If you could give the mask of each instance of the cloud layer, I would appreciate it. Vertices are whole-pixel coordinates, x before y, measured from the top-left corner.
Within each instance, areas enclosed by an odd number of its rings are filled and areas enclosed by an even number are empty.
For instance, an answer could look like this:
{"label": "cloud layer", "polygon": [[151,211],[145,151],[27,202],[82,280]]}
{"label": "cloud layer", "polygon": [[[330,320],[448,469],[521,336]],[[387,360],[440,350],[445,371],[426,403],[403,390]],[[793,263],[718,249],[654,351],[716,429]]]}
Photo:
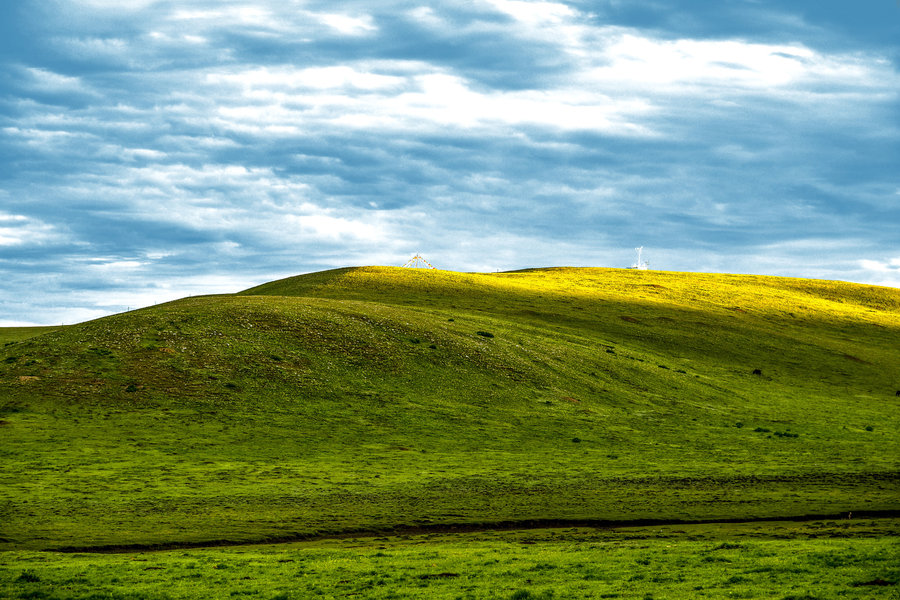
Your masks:
{"label": "cloud layer", "polygon": [[5,43],[0,101],[0,268],[6,284],[0,292],[0,324],[71,322],[191,294],[235,291],[269,279],[317,269],[358,264],[401,264],[418,250],[442,269],[497,270],[546,265],[628,266],[635,246],[644,245],[653,268],[779,274],[900,285],[896,233],[900,220],[899,54],[887,15],[874,27],[843,14],[841,5],[797,3],[792,12],[765,2],[726,2],[716,16],[678,1],[637,10],[616,2],[574,3],[513,0],[448,1],[429,7],[410,2],[221,1],[209,2],[62,0],[0,8]]}

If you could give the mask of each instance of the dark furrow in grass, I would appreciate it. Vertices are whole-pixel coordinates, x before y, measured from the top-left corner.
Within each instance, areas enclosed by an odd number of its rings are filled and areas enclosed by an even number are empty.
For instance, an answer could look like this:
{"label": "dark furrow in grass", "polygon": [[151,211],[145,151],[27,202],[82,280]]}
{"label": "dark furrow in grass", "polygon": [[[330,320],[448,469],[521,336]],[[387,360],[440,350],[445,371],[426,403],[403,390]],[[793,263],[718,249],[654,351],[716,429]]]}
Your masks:
{"label": "dark furrow in grass", "polygon": [[400,525],[389,528],[372,529],[368,528],[329,532],[268,537],[255,540],[213,540],[202,542],[181,542],[146,544],[117,544],[79,547],[71,546],[56,548],[49,551],[65,553],[88,553],[107,554],[219,547],[280,544],[317,541],[331,539],[409,535],[466,533],[542,529],[557,529],[577,527],[612,529],[632,527],[650,527],[778,522],[806,522],[822,520],[845,520],[854,518],[877,519],[900,519],[900,509],[884,510],[857,510],[840,513],[770,516],[754,518],[704,519],[643,519],[621,520],[577,519],[544,519],[473,523],[420,525]]}

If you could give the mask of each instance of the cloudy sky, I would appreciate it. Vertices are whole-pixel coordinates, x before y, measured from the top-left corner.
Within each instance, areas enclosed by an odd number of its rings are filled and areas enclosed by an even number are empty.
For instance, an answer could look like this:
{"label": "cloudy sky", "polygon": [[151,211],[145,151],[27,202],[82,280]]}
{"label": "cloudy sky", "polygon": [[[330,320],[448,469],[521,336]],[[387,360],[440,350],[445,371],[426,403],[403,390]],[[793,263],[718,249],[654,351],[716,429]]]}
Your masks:
{"label": "cloudy sky", "polygon": [[0,3],[0,325],[70,323],[189,295],[237,291],[274,278],[339,266],[402,263],[419,251],[440,269],[492,271],[537,266],[629,266],[641,245],[652,269],[811,276],[900,287],[900,1],[724,0],[712,4],[682,0],[445,0],[429,3],[399,0],[25,0]]}

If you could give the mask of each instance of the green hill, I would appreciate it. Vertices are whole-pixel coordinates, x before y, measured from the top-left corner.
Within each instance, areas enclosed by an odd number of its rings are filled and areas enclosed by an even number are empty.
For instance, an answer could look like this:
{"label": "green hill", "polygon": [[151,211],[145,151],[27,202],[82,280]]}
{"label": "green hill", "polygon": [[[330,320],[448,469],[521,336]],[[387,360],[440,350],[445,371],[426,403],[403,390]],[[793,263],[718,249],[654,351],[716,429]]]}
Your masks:
{"label": "green hill", "polygon": [[487,274],[374,267],[327,271],[276,281],[233,295],[194,297],[55,330],[28,339],[19,331],[0,350],[0,549],[249,541],[398,527],[549,520],[735,519],[900,509],[900,343],[900,290],[845,283],[769,277],[564,268]]}

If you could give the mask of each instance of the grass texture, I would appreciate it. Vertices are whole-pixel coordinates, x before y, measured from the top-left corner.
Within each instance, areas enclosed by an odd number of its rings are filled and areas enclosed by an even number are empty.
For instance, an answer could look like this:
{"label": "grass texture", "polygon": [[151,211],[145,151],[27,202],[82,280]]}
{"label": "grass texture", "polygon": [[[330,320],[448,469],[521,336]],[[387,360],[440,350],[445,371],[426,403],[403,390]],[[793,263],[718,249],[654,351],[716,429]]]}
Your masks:
{"label": "grass texture", "polygon": [[878,599],[895,597],[900,579],[900,523],[896,520],[795,523],[770,523],[610,529],[568,529],[470,533],[449,535],[387,536],[376,539],[347,538],[292,544],[117,554],[66,554],[19,551],[0,553],[0,597],[19,599],[69,600],[76,598],[102,598],[106,600],[247,599],[367,598],[502,599],[630,598],[634,599],[729,598],[772,600]]}
{"label": "grass texture", "polygon": [[370,267],[328,271],[277,281],[234,295],[194,297],[29,336],[26,332],[0,331],[0,550],[21,551],[128,546],[132,548],[217,542],[251,542],[409,527],[532,521],[741,519],[900,510],[900,290],[845,283],[769,277],[564,268],[490,274]]}

